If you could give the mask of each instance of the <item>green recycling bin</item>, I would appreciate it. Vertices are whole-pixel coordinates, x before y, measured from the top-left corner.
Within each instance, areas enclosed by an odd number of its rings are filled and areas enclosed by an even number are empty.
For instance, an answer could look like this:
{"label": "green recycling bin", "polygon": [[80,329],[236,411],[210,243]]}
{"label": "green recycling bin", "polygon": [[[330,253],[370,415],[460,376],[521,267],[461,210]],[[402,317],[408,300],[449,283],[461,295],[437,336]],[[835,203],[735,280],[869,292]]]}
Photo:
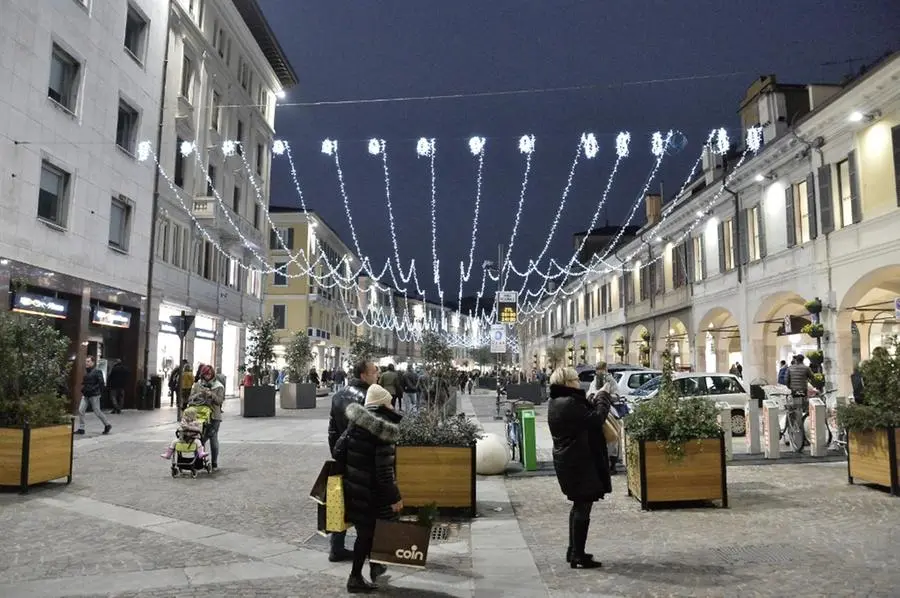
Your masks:
{"label": "green recycling bin", "polygon": [[537,469],[536,450],[536,427],[535,413],[533,409],[524,409],[519,412],[520,430],[519,449],[520,455],[520,459],[526,471],[534,471]]}

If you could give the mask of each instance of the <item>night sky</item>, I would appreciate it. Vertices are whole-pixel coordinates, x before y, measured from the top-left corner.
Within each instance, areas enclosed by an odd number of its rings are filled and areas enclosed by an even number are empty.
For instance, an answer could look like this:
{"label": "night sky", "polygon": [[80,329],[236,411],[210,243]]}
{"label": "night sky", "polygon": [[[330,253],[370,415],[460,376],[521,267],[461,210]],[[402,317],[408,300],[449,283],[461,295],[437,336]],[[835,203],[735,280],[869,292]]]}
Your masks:
{"label": "night sky", "polygon": [[[521,0],[259,0],[300,80],[276,113],[277,136],[291,143],[307,205],[318,213],[353,247],[333,160],[319,151],[323,138],[338,139],[346,186],[362,252],[380,266],[392,254],[381,161],[367,153],[368,138],[383,137],[388,143],[392,198],[401,258],[406,265],[414,257],[429,299],[437,299],[431,273],[431,185],[428,160],[416,156],[416,140],[423,136],[437,138],[437,247],[446,299],[457,299],[459,261],[468,258],[475,193],[476,162],[468,150],[468,139],[475,134],[487,137],[480,221],[470,293],[481,283],[481,261],[496,257],[498,243],[509,244],[524,167],[517,140],[526,132],[537,137],[528,192],[512,258],[519,269],[538,253],[546,241],[581,133],[594,132],[601,147],[597,159],[580,162],[567,205],[547,256],[567,262],[573,251],[572,233],[587,229],[613,164],[615,135],[623,129],[632,133],[632,153],[621,169],[598,225],[623,223],[651,168],[650,135],[658,130],[678,129],[688,141],[682,150],[668,157],[652,189],[663,183],[667,197],[680,187],[711,129],[722,126],[740,140],[738,105],[747,86],[760,74],[774,73],[784,83],[835,82],[898,45],[900,12],[896,0],[822,2],[817,0],[673,1]],[[297,103],[563,87],[593,85],[584,90],[472,98],[321,106],[291,106]],[[299,206],[285,159],[273,161],[272,204]]]}

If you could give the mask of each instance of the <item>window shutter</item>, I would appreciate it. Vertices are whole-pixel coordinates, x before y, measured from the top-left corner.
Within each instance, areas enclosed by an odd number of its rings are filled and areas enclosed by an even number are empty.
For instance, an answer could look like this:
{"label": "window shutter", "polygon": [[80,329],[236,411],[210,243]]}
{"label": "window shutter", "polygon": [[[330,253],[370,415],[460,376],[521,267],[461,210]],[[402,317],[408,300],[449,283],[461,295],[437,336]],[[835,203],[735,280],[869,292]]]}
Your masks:
{"label": "window shutter", "polygon": [[286,248],[293,251],[294,245],[294,228],[290,226],[287,230],[286,240],[288,247]]}
{"label": "window shutter", "polygon": [[821,232],[826,235],[834,230],[834,218],[831,164],[822,166],[818,169],[819,189],[819,214],[821,222]]}
{"label": "window shutter", "polygon": [[851,209],[854,224],[861,222],[862,218],[861,201],[859,186],[857,167],[856,156],[855,151],[851,151],[848,155],[848,167],[850,183],[851,197]]}
{"label": "window shutter", "polygon": [[749,260],[749,243],[748,218],[748,211],[744,209],[739,211],[737,221],[739,238],[738,253],[738,260],[740,264],[747,264]]}
{"label": "window shutter", "polygon": [[756,219],[758,219],[756,223],[758,234],[759,253],[760,259],[765,258],[767,254],[766,241],[766,236],[764,212],[764,202],[760,202],[757,207]]}
{"label": "window shutter", "polygon": [[724,237],[725,225],[723,221],[718,224],[718,239],[719,261],[719,273],[725,273],[726,269],[726,264],[725,241]]}
{"label": "window shutter", "polygon": [[666,290],[665,266],[665,262],[664,258],[659,260],[656,264],[657,290],[657,294],[661,295],[665,294]]}
{"label": "window shutter", "polygon": [[684,250],[686,266],[686,277],[688,283],[693,283],[695,279],[693,252],[693,236],[688,235],[683,245],[684,246]]}
{"label": "window shutter", "polygon": [[806,200],[807,202],[810,240],[817,238],[818,234],[817,218],[818,212],[816,208],[815,185],[814,177],[813,173],[809,173],[806,180],[807,186],[807,195]]}
{"label": "window shutter", "polygon": [[269,245],[270,249],[280,249],[279,244],[277,238],[277,234],[275,228],[270,229],[269,241]]}
{"label": "window shutter", "polygon": [[619,278],[619,306],[620,308],[624,307],[626,294],[625,295],[626,283],[626,274],[622,273],[624,274]]}
{"label": "window shutter", "polygon": [[897,198],[897,203],[900,207],[900,125],[898,125],[893,127],[891,131],[893,150],[893,159],[895,179],[895,190]]}
{"label": "window shutter", "polygon": [[793,186],[788,186],[785,190],[785,217],[787,232],[787,247],[792,247],[796,245],[795,216],[794,207]]}
{"label": "window shutter", "polygon": [[706,281],[707,277],[706,250],[705,237],[705,233],[700,233],[702,234],[698,237],[699,241],[700,258],[701,274],[701,279]]}

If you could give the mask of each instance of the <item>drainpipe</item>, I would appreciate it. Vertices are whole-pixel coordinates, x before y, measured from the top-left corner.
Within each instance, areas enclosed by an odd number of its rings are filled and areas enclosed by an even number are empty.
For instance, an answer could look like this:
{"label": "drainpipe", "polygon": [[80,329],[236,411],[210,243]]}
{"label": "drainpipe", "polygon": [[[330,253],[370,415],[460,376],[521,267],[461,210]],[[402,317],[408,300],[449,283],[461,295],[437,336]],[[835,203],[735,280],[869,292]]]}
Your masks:
{"label": "drainpipe", "polygon": [[[160,178],[159,173],[154,173],[154,184],[152,206],[151,228],[147,275],[146,305],[147,309],[144,342],[143,371],[145,380],[149,380],[150,340],[152,326],[154,321],[151,311],[152,303],[155,249],[157,232],[157,221],[159,206],[159,198]],[[166,33],[158,118],[159,120],[156,144],[156,151],[159,152],[162,143],[165,111],[166,87],[170,39],[170,20],[173,7],[172,0],[168,1],[165,21]]]}

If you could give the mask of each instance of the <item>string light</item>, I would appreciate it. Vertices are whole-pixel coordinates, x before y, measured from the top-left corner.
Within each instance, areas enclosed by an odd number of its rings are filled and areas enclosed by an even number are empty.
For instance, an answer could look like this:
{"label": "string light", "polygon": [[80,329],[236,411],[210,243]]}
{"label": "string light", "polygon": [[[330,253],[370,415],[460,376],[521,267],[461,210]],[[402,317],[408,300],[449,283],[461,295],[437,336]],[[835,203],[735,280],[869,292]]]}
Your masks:
{"label": "string light", "polygon": [[423,137],[418,140],[416,148],[417,154],[421,157],[426,157],[430,156],[433,150],[433,141]]}
{"label": "string light", "polygon": [[151,145],[149,141],[143,141],[138,143],[137,150],[137,157],[138,161],[143,162],[147,161],[149,159],[151,151]]}
{"label": "string light", "polygon": [[336,154],[337,150],[337,141],[326,139],[322,141],[321,152],[327,155],[332,155]]}
{"label": "string light", "polygon": [[183,157],[187,157],[191,155],[195,148],[194,142],[190,141],[183,141],[180,145],[180,153]]}
{"label": "string light", "polygon": [[631,137],[630,133],[626,132],[622,132],[617,135],[616,140],[616,153],[619,158],[624,158],[628,157],[629,153],[629,148]]}
{"label": "string light", "polygon": [[287,143],[282,140],[276,140],[273,142],[273,146],[272,150],[274,154],[279,156],[284,154],[287,147]]}
{"label": "string light", "polygon": [[658,157],[664,152],[665,148],[665,143],[661,132],[656,132],[652,134],[651,147],[651,151],[653,155]]}
{"label": "string light", "polygon": [[581,141],[585,154],[588,159],[593,159],[599,151],[599,146],[595,136],[593,133],[587,133],[582,135]]}
{"label": "string light", "polygon": [[749,150],[757,154],[761,147],[763,139],[762,134],[762,128],[757,126],[758,127],[751,127],[747,132],[747,146]]}
{"label": "string light", "polygon": [[236,151],[236,145],[234,141],[230,140],[223,141],[222,148],[223,154],[226,158],[234,155]]}
{"label": "string light", "polygon": [[[522,214],[532,163],[533,152],[529,151],[525,153],[525,168],[520,189],[520,195],[512,231],[504,259],[504,264],[497,264],[498,269],[502,268],[504,272],[503,277],[503,281],[500,290],[505,290],[508,277],[509,270],[506,266],[510,261],[511,256]],[[532,151],[534,146],[534,137],[531,135],[531,145]]]}
{"label": "string light", "polygon": [[730,147],[730,143],[729,139],[728,134],[725,128],[720,128],[717,133],[716,142],[717,150],[720,155],[726,155]]}
{"label": "string light", "polygon": [[519,145],[519,149],[521,153],[530,154],[534,151],[535,147],[536,140],[534,135],[524,135],[520,138]]}
{"label": "string light", "polygon": [[383,140],[373,138],[369,140],[368,146],[368,150],[371,155],[378,155],[382,150]]}
{"label": "string light", "polygon": [[472,154],[477,156],[482,153],[485,145],[486,141],[484,137],[472,136],[469,141],[469,147]]}

